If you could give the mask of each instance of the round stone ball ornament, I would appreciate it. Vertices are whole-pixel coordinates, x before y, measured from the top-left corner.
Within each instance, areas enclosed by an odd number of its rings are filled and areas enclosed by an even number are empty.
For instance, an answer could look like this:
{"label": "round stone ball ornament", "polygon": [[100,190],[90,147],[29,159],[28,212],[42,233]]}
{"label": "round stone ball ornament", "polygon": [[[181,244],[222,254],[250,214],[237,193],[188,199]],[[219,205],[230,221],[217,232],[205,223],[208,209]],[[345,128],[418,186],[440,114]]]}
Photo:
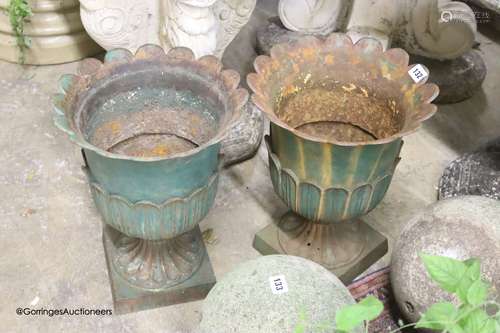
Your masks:
{"label": "round stone ball ornament", "polygon": [[451,257],[460,260],[475,258],[480,260],[483,278],[494,285],[497,301],[500,301],[500,206],[497,200],[476,196],[463,196],[454,198],[443,200],[429,206],[410,220],[403,231],[394,248],[391,267],[391,281],[395,297],[403,316],[412,323],[420,320],[420,314],[425,312],[431,305],[440,302],[452,300],[452,296],[430,279],[420,257],[421,253]]}
{"label": "round stone ball ornament", "polygon": [[[231,272],[226,274],[212,289],[203,303],[203,313],[199,333],[227,333],[231,332],[262,333],[293,332],[298,325],[302,324],[307,333],[333,331],[336,311],[355,302],[348,290],[336,276],[318,264],[299,257],[279,255],[271,255],[262,257],[243,263]],[[330,330],[326,329],[318,330],[319,325],[333,328]],[[363,328],[357,328],[353,333],[364,332]]]}
{"label": "round stone ball ornament", "polygon": [[158,46],[144,45],[135,54],[123,49],[108,51],[103,63],[95,59],[83,60],[76,75],[64,75],[60,80],[60,93],[54,97],[54,119],[57,126],[82,148],[87,176],[95,204],[105,224],[103,238],[116,312],[123,313],[203,298],[214,284],[215,279],[198,225],[212,207],[217,190],[219,171],[223,159],[220,154],[221,144],[229,130],[240,117],[248,99],[248,91],[238,88],[239,76],[234,70],[222,70],[222,63],[214,56],[205,56],[196,60],[191,50],[184,48],[172,48],[167,54]]}
{"label": "round stone ball ornament", "polygon": [[270,56],[259,56],[255,61],[255,72],[248,76],[248,83],[254,93],[251,99],[270,120],[270,135],[266,138],[271,178],[275,191],[291,211],[282,217],[279,223],[270,225],[256,235],[254,245],[263,254],[283,253],[308,258],[333,271],[345,283],[349,282],[387,252],[387,239],[359,219],[376,207],[384,197],[398,163],[403,137],[417,130],[422,122],[434,114],[438,108],[431,103],[438,94],[438,86],[426,83],[429,71],[422,65],[409,66],[409,55],[403,49],[390,49],[384,52],[381,43],[374,39],[364,38],[354,44],[347,35],[334,33],[324,40],[313,37],[305,37],[292,44],[280,44],[272,48]]}

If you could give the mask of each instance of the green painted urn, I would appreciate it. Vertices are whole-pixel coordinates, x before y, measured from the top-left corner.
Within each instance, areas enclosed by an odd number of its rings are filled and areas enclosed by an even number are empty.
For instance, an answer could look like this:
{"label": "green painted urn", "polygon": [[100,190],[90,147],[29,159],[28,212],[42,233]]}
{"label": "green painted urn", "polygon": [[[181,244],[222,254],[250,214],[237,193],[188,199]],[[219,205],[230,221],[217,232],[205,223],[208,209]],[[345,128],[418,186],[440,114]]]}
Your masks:
{"label": "green painted urn", "polygon": [[387,239],[359,219],[380,203],[388,189],[398,162],[404,136],[417,130],[421,122],[432,116],[438,108],[430,102],[438,96],[438,86],[424,83],[430,73],[421,65],[409,66],[409,56],[403,49],[390,49],[384,52],[381,44],[376,39],[364,38],[355,43],[345,34],[333,34],[323,40],[308,36],[292,44],[280,44],[271,49],[271,56],[259,56],[255,61],[255,72],[248,76],[248,82],[253,92],[252,100],[270,120],[270,134],[266,139],[272,183],[276,193],[291,210],[280,221],[257,234],[254,246],[264,254],[283,253],[302,256],[317,262],[336,273],[347,283],[384,254],[387,249]]}
{"label": "green painted urn", "polygon": [[191,50],[184,48],[175,48],[166,53],[159,46],[145,45],[134,54],[122,49],[108,51],[103,63],[95,59],[87,59],[82,62],[77,75],[64,75],[60,80],[60,93],[54,97],[54,123],[82,148],[86,172],[95,204],[105,224],[103,238],[116,312],[127,312],[203,298],[216,281],[197,225],[210,210],[216,196],[220,165],[224,162],[220,153],[222,140],[227,136],[228,131],[240,117],[248,99],[246,90],[238,88],[239,76],[234,70],[222,70],[222,63],[215,57],[209,55],[196,60]]}

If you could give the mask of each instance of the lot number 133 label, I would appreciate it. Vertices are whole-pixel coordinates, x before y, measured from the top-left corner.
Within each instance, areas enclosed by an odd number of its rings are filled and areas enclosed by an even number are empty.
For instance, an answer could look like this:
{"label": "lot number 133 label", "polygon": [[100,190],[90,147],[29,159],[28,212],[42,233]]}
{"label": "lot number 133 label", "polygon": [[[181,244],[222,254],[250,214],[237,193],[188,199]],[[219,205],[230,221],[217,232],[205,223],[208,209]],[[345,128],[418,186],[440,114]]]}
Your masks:
{"label": "lot number 133 label", "polygon": [[288,285],[284,275],[276,275],[278,276],[273,276],[269,278],[269,281],[271,289],[273,294],[283,294],[288,292]]}

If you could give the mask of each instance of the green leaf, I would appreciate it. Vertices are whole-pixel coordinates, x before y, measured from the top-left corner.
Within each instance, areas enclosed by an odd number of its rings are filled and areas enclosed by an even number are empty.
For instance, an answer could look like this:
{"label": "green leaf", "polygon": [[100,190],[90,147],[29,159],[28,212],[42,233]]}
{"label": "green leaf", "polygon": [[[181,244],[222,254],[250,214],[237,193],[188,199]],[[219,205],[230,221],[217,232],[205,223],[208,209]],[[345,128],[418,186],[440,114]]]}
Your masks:
{"label": "green leaf", "polygon": [[451,258],[440,256],[429,255],[421,253],[421,257],[428,273],[433,280],[438,283],[441,288],[445,290],[453,293],[457,291],[460,281],[466,272],[468,267],[464,262]]}
{"label": "green leaf", "polygon": [[32,12],[27,0],[10,0],[9,2],[8,11],[9,19],[11,27],[14,33],[17,45],[20,52],[19,59],[19,63],[24,63],[25,55],[25,49],[29,47],[26,36],[24,34],[24,24],[29,21],[28,17],[32,15]]}
{"label": "green leaf", "polygon": [[472,312],[473,308],[472,306],[466,303],[463,303],[459,308],[458,314],[457,317],[460,318],[460,324],[463,326],[468,317]]}
{"label": "green leaf", "polygon": [[473,258],[463,261],[463,263],[467,266],[467,270],[466,274],[470,279],[474,280],[474,281],[479,279],[481,271],[480,270],[480,261],[477,259]]}
{"label": "green leaf", "polygon": [[469,303],[468,298],[468,294],[469,290],[474,283],[475,281],[471,279],[466,273],[461,280],[456,291],[457,296],[458,296],[462,303],[467,304]]}
{"label": "green leaf", "polygon": [[487,297],[488,291],[488,285],[479,279],[474,282],[469,289],[467,295],[467,302],[473,306],[477,306],[480,305],[485,302]]}
{"label": "green leaf", "polygon": [[443,302],[434,304],[425,312],[415,326],[417,328],[425,328],[437,330],[443,330],[447,329],[450,330],[455,323],[454,322],[458,316],[458,310],[452,303],[448,302]]}
{"label": "green leaf", "polygon": [[478,280],[480,280],[480,261],[477,259],[469,259],[462,262],[468,267],[465,273],[460,282],[456,291],[459,298],[463,303],[469,303],[468,292],[472,285]]}
{"label": "green leaf", "polygon": [[457,324],[455,324],[449,328],[448,329],[450,333],[469,333],[466,331],[461,327]]}
{"label": "green leaf", "polygon": [[500,332],[500,330],[495,321],[491,318],[489,319],[488,319],[482,328],[479,333],[496,333]]}
{"label": "green leaf", "polygon": [[467,316],[462,322],[462,324],[467,333],[480,333],[482,329],[486,322],[489,318],[486,312],[482,309],[476,309]]}
{"label": "green leaf", "polygon": [[383,306],[382,302],[373,296],[368,296],[358,303],[350,306],[345,307],[340,310],[336,313],[335,321],[337,330],[343,332],[350,332],[355,328],[361,325],[366,321],[372,320],[378,317],[383,310]]}

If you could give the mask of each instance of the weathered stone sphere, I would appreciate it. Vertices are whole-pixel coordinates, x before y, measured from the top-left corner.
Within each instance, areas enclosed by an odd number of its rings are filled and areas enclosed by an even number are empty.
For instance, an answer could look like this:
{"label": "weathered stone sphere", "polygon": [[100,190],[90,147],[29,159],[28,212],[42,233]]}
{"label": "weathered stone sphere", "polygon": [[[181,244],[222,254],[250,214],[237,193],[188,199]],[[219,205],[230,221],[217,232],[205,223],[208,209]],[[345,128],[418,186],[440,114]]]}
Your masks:
{"label": "weathered stone sphere", "polygon": [[404,317],[411,322],[416,322],[420,317],[420,313],[424,312],[433,304],[444,300],[453,301],[452,295],[440,289],[438,285],[431,281],[419,256],[420,253],[446,256],[461,260],[472,258],[480,258],[483,277],[495,286],[497,293],[497,298],[500,299],[500,201],[478,196],[462,196],[441,201],[429,206],[422,212],[413,218],[404,229],[393,250],[391,269],[391,280],[396,300]]}
{"label": "weathered stone sphere", "polygon": [[[263,256],[245,263],[223,277],[209,293],[203,304],[203,315],[200,327],[200,333],[226,333],[230,332],[247,333],[267,333],[292,332],[301,319],[301,312],[305,319],[306,332],[316,332],[315,326],[325,322],[333,325],[336,311],[346,305],[354,304],[354,300],[348,290],[336,276],[321,266],[311,261],[298,257],[281,255]],[[274,293],[271,287],[270,278],[280,276],[286,280],[287,292]]]}

